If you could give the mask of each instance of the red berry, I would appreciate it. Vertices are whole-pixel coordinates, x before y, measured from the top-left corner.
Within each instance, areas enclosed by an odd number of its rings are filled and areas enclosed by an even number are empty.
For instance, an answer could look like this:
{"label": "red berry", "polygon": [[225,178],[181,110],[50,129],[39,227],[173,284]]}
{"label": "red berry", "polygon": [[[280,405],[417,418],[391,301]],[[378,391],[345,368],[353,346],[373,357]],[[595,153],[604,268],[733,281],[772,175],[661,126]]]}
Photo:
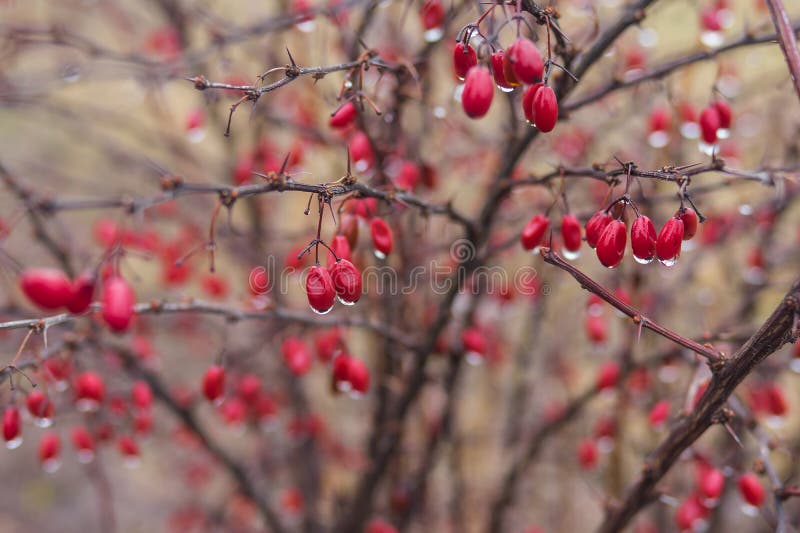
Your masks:
{"label": "red berry", "polygon": [[669,130],[671,121],[670,111],[664,107],[657,107],[651,111],[649,119],[649,128],[650,132],[661,132]]}
{"label": "red berry", "polygon": [[226,371],[221,365],[211,365],[203,376],[202,385],[202,390],[205,397],[212,402],[216,402],[224,395],[225,387]]}
{"label": "red berry", "polygon": [[586,470],[592,470],[597,464],[599,453],[596,441],[593,439],[586,439],[581,441],[578,447],[578,459],[582,468]]}
{"label": "red berry", "polygon": [[40,441],[39,448],[39,458],[46,470],[53,470],[57,467],[57,463],[60,452],[60,447],[61,445],[59,436],[55,433],[49,432],[43,435]]}
{"label": "red berry", "polygon": [[494,85],[492,79],[492,75],[486,67],[476,65],[468,71],[461,96],[462,107],[469,118],[482,118],[488,111],[492,102],[494,91]]}
{"label": "red berry", "polygon": [[390,228],[386,222],[382,219],[374,216],[370,221],[370,227],[372,240],[376,253],[380,258],[384,258],[390,254],[393,248],[393,236]]}
{"label": "red berry", "polygon": [[596,252],[598,258],[603,265],[609,268],[613,268],[619,265],[623,258],[627,239],[627,233],[625,224],[621,221],[612,219],[601,233],[597,243]]}
{"label": "red berry", "polygon": [[633,223],[631,227],[631,242],[634,258],[641,263],[649,263],[655,257],[657,236],[654,224],[648,216],[639,216]]}
{"label": "red berry", "polygon": [[351,261],[351,247],[349,242],[344,235],[335,235],[330,243],[330,247],[336,255],[336,258],[329,250],[327,261],[327,267],[331,268],[336,261],[337,257],[344,260]]}
{"label": "red berry", "polygon": [[732,121],[732,110],[730,106],[727,101],[721,99],[717,99],[710,104],[717,111],[719,119],[719,129],[729,129],[731,125]]}
{"label": "red berry", "polygon": [[237,393],[240,398],[249,404],[255,404],[261,393],[261,389],[262,385],[259,377],[253,374],[247,374],[242,376],[237,385]]}
{"label": "red berry", "polygon": [[720,470],[703,465],[700,469],[698,477],[698,489],[701,495],[710,500],[717,500],[722,493],[725,483],[725,478],[723,474]]}
{"label": "red berry", "polygon": [[722,30],[722,25],[719,14],[720,14],[719,10],[714,7],[707,7],[701,11],[701,25],[704,31],[718,32]]}
{"label": "red berry", "polygon": [[356,215],[345,213],[340,216],[340,228],[342,235],[344,235],[348,242],[351,250],[357,246],[359,230],[358,218]]}
{"label": "red berry", "polygon": [[228,284],[226,278],[214,273],[205,273],[201,279],[201,286],[203,290],[210,298],[223,299],[227,296],[228,290]]}
{"label": "red berry", "polygon": [[545,235],[549,227],[549,220],[544,214],[537,214],[527,223],[522,232],[521,237],[521,241],[522,245],[525,250],[533,250],[541,245]]}
{"label": "red berry", "polygon": [[780,386],[773,383],[765,387],[764,391],[766,408],[771,416],[783,416],[788,412],[789,408],[788,402]]}
{"label": "red berry", "polygon": [[299,376],[305,374],[311,367],[313,360],[307,347],[303,341],[296,337],[287,337],[282,344],[282,353],[284,361],[291,372],[295,375]]}
{"label": "red berry", "polygon": [[674,264],[680,254],[684,231],[684,225],[682,220],[677,217],[672,217],[664,225],[658,235],[656,243],[656,254],[659,260],[667,266]]}
{"label": "red berry", "polygon": [[310,268],[306,280],[306,290],[309,304],[314,312],[321,314],[328,313],[333,306],[336,292],[329,270],[319,265],[315,265]]}
{"label": "red berry", "polygon": [[15,406],[7,406],[3,414],[3,436],[9,448],[14,448],[21,444],[21,421],[19,411]]}
{"label": "red berry", "polygon": [[372,165],[374,161],[374,155],[370,141],[366,134],[362,131],[357,131],[351,138],[348,145],[349,146],[350,156],[354,163],[357,170],[362,171],[368,170]]}
{"label": "red berry", "polygon": [[77,426],[72,430],[71,437],[72,443],[79,455],[79,460],[86,462],[92,458],[95,446],[94,440],[88,430],[82,426]]}
{"label": "red berry", "polygon": [[676,510],[675,517],[675,521],[676,525],[680,531],[693,531],[696,522],[700,520],[706,515],[707,511],[696,496],[692,496],[683,501]]}
{"label": "red berry", "polygon": [[533,115],[535,119],[535,125],[541,132],[548,132],[553,130],[557,122],[558,116],[558,104],[555,93],[551,87],[547,86],[542,86],[535,94],[533,100]]}
{"label": "red berry", "polygon": [[597,388],[601,390],[614,387],[617,383],[620,373],[619,366],[614,361],[603,363],[598,372],[596,384]]}
{"label": "red berry", "polygon": [[82,313],[88,309],[91,303],[94,294],[96,278],[92,272],[85,272],[74,279],[71,285],[70,297],[66,303],[66,307],[70,312],[75,314]]}
{"label": "red berry", "polygon": [[357,108],[352,101],[346,101],[339,109],[334,112],[329,121],[329,127],[336,129],[343,129],[353,124],[357,115]]}
{"label": "red berry", "polygon": [[504,50],[500,50],[493,53],[490,58],[490,64],[492,73],[495,83],[499,88],[508,90],[513,88],[506,79],[503,69],[505,54]]}
{"label": "red berry", "polygon": [[140,380],[136,380],[131,389],[131,400],[134,406],[138,407],[140,409],[148,409],[151,407],[153,398],[152,390],[146,381]]}
{"label": "red berry", "polygon": [[524,91],[522,102],[523,110],[527,121],[531,124],[535,124],[535,113],[533,104],[534,98],[538,90],[543,87],[543,83],[537,83],[530,86]]}
{"label": "red berry", "polygon": [[62,271],[52,268],[31,268],[25,270],[20,276],[20,286],[22,290],[31,301],[43,309],[52,310],[67,305],[72,295],[72,284],[68,277]]}
{"label": "red berry", "polygon": [[26,399],[26,404],[29,412],[34,418],[41,419],[52,419],[54,410],[52,402],[49,399],[46,394],[38,390],[34,390],[29,393]]}
{"label": "red berry", "polygon": [[127,329],[133,316],[134,312],[135,295],[132,289],[126,280],[118,276],[112,276],[105,281],[103,285],[102,304],[102,314],[105,321],[114,332],[122,332]]}
{"label": "red berry", "polygon": [[341,353],[333,359],[332,368],[332,381],[334,389],[338,391],[346,391],[351,390],[352,386],[350,382],[350,361],[353,357],[345,353]]}
{"label": "red berry", "polygon": [[364,533],[398,533],[397,529],[389,523],[381,519],[375,518],[370,521],[365,530]]}
{"label": "red berry", "polygon": [[754,473],[748,472],[740,477],[738,483],[738,487],[741,495],[746,502],[754,507],[758,507],[763,503],[765,495],[765,491],[762,484]]}
{"label": "red berry", "polygon": [[676,215],[683,221],[683,233],[682,240],[689,240],[693,238],[697,231],[698,227],[698,217],[693,209],[686,209]]}
{"label": "red berry", "polygon": [[420,11],[420,16],[422,24],[425,30],[429,30],[441,27],[443,24],[445,13],[445,9],[440,0],[427,0]]}
{"label": "red berry", "polygon": [[520,37],[508,48],[507,53],[508,61],[513,69],[514,77],[518,82],[526,84],[532,84],[541,79],[544,72],[544,65],[542,57],[535,45],[532,41],[524,37]]}
{"label": "red berry", "polygon": [[604,211],[598,211],[589,219],[586,225],[585,230],[587,244],[592,248],[596,248],[600,236],[605,228],[613,219],[611,215]]}
{"label": "red berry", "polygon": [[652,427],[657,427],[663,424],[669,416],[671,408],[669,402],[666,400],[661,400],[654,405],[649,412],[648,419]]}
{"label": "red berry", "polygon": [[577,218],[574,215],[568,214],[563,216],[561,223],[561,233],[564,244],[564,248],[569,251],[574,252],[579,251],[581,244],[581,225]]}
{"label": "red berry", "polygon": [[714,144],[717,140],[717,131],[720,127],[720,118],[719,113],[715,107],[707,107],[700,113],[699,122],[703,140],[708,144]]}
{"label": "red berry", "polygon": [[348,370],[349,379],[353,392],[360,394],[366,393],[369,387],[370,381],[370,375],[369,370],[365,363],[360,359],[351,356],[349,363],[349,372]]}
{"label": "red berry", "polygon": [[607,338],[607,328],[605,319],[602,316],[590,315],[586,317],[585,326],[586,335],[590,341],[596,344],[605,342]]}
{"label": "red berry", "polygon": [[77,407],[83,411],[92,411],[97,409],[104,399],[105,395],[105,386],[103,378],[97,373],[92,371],[87,371],[77,376],[74,385],[74,389]]}
{"label": "red berry", "polygon": [[317,334],[314,339],[317,355],[320,361],[326,362],[331,360],[340,349],[342,345],[341,333],[338,328],[332,328]]}
{"label": "red berry", "polygon": [[358,301],[361,295],[362,289],[362,281],[361,274],[357,268],[347,259],[342,259],[334,263],[330,270],[330,275],[337,295],[340,301],[346,305],[351,305]]}
{"label": "red berry", "polygon": [[477,56],[475,50],[467,44],[466,44],[460,42],[456,44],[454,51],[454,63],[455,73],[459,80],[464,80],[468,72],[473,66],[477,65]]}
{"label": "red berry", "polygon": [[463,330],[462,335],[462,343],[465,351],[474,354],[485,355],[487,351],[487,346],[485,337],[482,331],[474,326]]}
{"label": "red berry", "polygon": [[138,458],[139,454],[139,448],[137,443],[132,437],[123,435],[124,436],[119,437],[117,444],[119,452],[127,459],[133,459]]}
{"label": "red berry", "polygon": [[251,268],[248,278],[248,286],[252,295],[256,296],[265,294],[269,288],[269,278],[266,269],[260,266]]}

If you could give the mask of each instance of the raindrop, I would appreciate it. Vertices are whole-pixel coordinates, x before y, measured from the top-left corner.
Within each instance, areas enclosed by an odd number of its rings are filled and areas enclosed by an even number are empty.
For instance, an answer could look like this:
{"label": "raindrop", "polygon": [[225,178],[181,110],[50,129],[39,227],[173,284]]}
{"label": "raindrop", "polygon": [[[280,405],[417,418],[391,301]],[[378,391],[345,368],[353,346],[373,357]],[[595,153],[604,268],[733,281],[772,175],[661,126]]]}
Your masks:
{"label": "raindrop", "polygon": [[699,151],[705,155],[710,156],[716,152],[716,144],[710,144],[700,141],[698,144]]}
{"label": "raindrop", "polygon": [[579,258],[581,254],[581,250],[574,251],[566,250],[568,249],[563,249],[562,251],[562,255],[565,259],[573,261]]}
{"label": "raindrop", "polygon": [[691,140],[699,138],[700,134],[700,128],[698,123],[694,122],[683,122],[680,127],[680,132],[683,137]]}
{"label": "raindrop", "polygon": [[649,264],[653,261],[654,258],[652,257],[648,259],[637,257],[639,256],[633,255],[634,259],[637,263],[642,264],[644,265]]}
{"label": "raindrop", "polygon": [[759,515],[759,511],[757,507],[751,505],[743,502],[740,508],[743,514],[750,517],[755,517]]}
{"label": "raindrop", "polygon": [[198,128],[192,128],[187,131],[187,139],[192,143],[199,143],[205,138],[207,130],[205,127],[200,127]]}
{"label": "raindrop", "polygon": [[23,436],[19,435],[13,439],[6,442],[6,448],[10,450],[20,447],[23,442]]}
{"label": "raindrop", "polygon": [[375,257],[381,260],[382,260],[386,258],[386,254],[376,249],[374,252]]}
{"label": "raindrop", "polygon": [[465,354],[465,358],[467,363],[472,366],[481,366],[484,362],[484,357],[479,353],[472,351],[470,351]]}
{"label": "raindrop", "polygon": [[131,469],[135,469],[139,467],[141,463],[140,457],[132,455],[124,457],[123,463],[127,468]]}
{"label": "raindrop", "polygon": [[342,304],[346,306],[351,306],[355,305],[355,302],[351,302],[343,300],[342,298],[337,295],[337,300]]}
{"label": "raindrop", "polygon": [[718,138],[721,139],[725,139],[729,138],[731,133],[730,129],[724,128],[719,128],[716,133]]}
{"label": "raindrop", "polygon": [[661,148],[665,146],[669,143],[670,137],[668,133],[664,131],[654,131],[648,135],[648,142],[651,147],[656,148]]}
{"label": "raindrop", "polygon": [[677,262],[679,256],[675,256],[675,257],[668,259],[659,259],[659,262],[666,267],[670,267],[674,266]]}
{"label": "raindrop", "polygon": [[61,464],[60,460],[54,458],[46,460],[42,463],[42,469],[47,473],[53,473],[60,469]]}
{"label": "raindrop", "polygon": [[514,88],[512,87],[505,87],[498,85],[497,84],[498,89],[502,92],[507,93],[513,92]]}
{"label": "raindrop", "polygon": [[34,423],[37,427],[42,428],[47,428],[52,426],[53,422],[52,418],[35,418]]}
{"label": "raindrop", "polygon": [[309,33],[314,30],[316,26],[316,22],[313,20],[307,20],[309,21],[304,21],[297,24],[295,26],[298,30],[304,33]]}
{"label": "raindrop", "polygon": [[741,215],[745,216],[749,216],[753,214],[753,209],[751,205],[747,204],[742,204],[738,207],[738,211]]}
{"label": "raindrop", "polygon": [[325,310],[320,311],[311,306],[309,306],[312,311],[316,314],[320,315],[324,315],[328,313],[333,309],[333,304],[332,306]]}
{"label": "raindrop", "polygon": [[436,106],[434,109],[433,113],[436,118],[441,119],[445,118],[447,114],[446,109],[442,106]]}
{"label": "raindrop", "polygon": [[81,412],[93,412],[98,410],[100,404],[96,400],[83,398],[76,401],[76,408]]}
{"label": "raindrop", "polygon": [[435,27],[437,28],[432,28],[424,32],[423,36],[425,41],[429,43],[437,42],[443,38],[444,34],[444,27]]}
{"label": "raindrop", "polygon": [[772,429],[779,429],[785,426],[786,422],[786,417],[782,416],[773,415],[766,418],[765,422],[768,427]]}
{"label": "raindrop", "polygon": [[721,32],[711,31],[705,31],[701,33],[700,41],[706,46],[711,48],[715,48],[723,44],[724,40],[724,36]]}
{"label": "raindrop", "polygon": [[87,464],[92,462],[94,458],[94,453],[92,450],[88,450],[84,449],[77,452],[77,458],[79,462],[83,464]]}

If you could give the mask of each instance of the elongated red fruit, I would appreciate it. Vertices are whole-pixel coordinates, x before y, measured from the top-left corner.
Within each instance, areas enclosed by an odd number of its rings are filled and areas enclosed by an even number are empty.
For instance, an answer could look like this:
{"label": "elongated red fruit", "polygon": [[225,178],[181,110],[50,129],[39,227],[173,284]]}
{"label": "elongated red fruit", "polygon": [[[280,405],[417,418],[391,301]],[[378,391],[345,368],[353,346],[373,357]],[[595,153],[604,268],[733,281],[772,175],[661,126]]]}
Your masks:
{"label": "elongated red fruit", "polygon": [[20,288],[32,302],[43,309],[52,310],[66,305],[72,295],[72,283],[64,272],[53,268],[31,268],[24,271],[20,278]]}
{"label": "elongated red fruit", "polygon": [[5,441],[12,444],[7,444],[7,447],[17,447],[18,443],[20,443],[21,425],[21,420],[19,411],[15,406],[11,405],[5,408],[3,415],[3,436]]}
{"label": "elongated red fruit", "polygon": [[683,223],[683,240],[690,240],[696,234],[698,226],[698,218],[694,210],[690,209],[686,209],[678,213],[678,215]]}
{"label": "elongated red fruit", "polygon": [[533,103],[534,98],[537,92],[544,85],[541,83],[537,83],[530,86],[524,91],[522,102],[523,110],[527,121],[531,124],[535,124],[535,113]]}
{"label": "elongated red fruit", "polygon": [[106,280],[103,285],[102,306],[102,316],[105,321],[114,332],[121,332],[127,330],[134,313],[135,294],[126,280],[118,276],[112,276]]}
{"label": "elongated red fruit", "polygon": [[350,243],[345,235],[340,234],[333,237],[330,243],[330,247],[333,252],[332,254],[329,250],[327,260],[327,267],[330,268],[335,264],[337,258],[352,261]]}
{"label": "elongated red fruit", "polygon": [[729,129],[731,125],[732,121],[732,111],[730,106],[726,100],[718,99],[713,101],[711,105],[715,108],[718,114],[719,118],[719,127],[722,129]]}
{"label": "elongated red fruit", "polygon": [[204,395],[209,401],[214,402],[223,396],[225,389],[225,383],[226,373],[224,368],[218,365],[213,365],[205,372],[202,382],[202,390]]}
{"label": "elongated red fruit", "polygon": [[351,305],[358,301],[361,295],[362,289],[362,280],[361,273],[351,262],[346,259],[342,259],[334,263],[330,270],[331,278],[339,300],[346,305]]}
{"label": "elongated red fruit", "polygon": [[384,258],[390,254],[393,248],[393,235],[391,230],[387,223],[382,219],[374,216],[370,221],[370,226],[372,241],[377,255]]}
{"label": "elongated red fruit", "polygon": [[672,217],[664,225],[658,235],[656,243],[656,254],[659,260],[667,266],[673,265],[679,256],[683,239],[684,229],[683,221],[677,217]]}
{"label": "elongated red fruit", "polygon": [[613,219],[609,213],[604,211],[598,211],[590,218],[585,227],[585,232],[587,244],[592,248],[596,248],[600,236],[605,228]]}
{"label": "elongated red fruit", "polygon": [[542,86],[535,94],[533,100],[533,112],[536,127],[543,132],[548,132],[553,130],[558,120],[558,102],[554,90],[548,86]]}
{"label": "elongated red fruit", "polygon": [[485,66],[474,66],[468,71],[461,96],[462,107],[469,118],[480,118],[486,115],[491,105],[494,92],[494,85],[491,73]]}
{"label": "elongated red fruit", "polygon": [[636,260],[641,263],[649,263],[655,257],[657,236],[654,224],[648,216],[639,216],[633,223],[631,227],[631,242],[633,254]]}
{"label": "elongated red fruit", "polygon": [[519,82],[526,84],[532,84],[541,79],[544,72],[544,65],[542,57],[535,45],[530,39],[519,37],[508,49],[507,56],[513,70],[514,76]]}
{"label": "elongated red fruit", "polygon": [[521,239],[521,244],[525,250],[532,250],[541,245],[545,234],[549,227],[549,219],[542,214],[537,214],[527,223],[522,232]]}
{"label": "elongated red fruit", "polygon": [[740,493],[745,501],[752,506],[757,507],[761,505],[764,501],[765,491],[763,486],[755,474],[750,471],[739,478],[738,485]]}
{"label": "elongated red fruit", "polygon": [[94,273],[90,272],[85,272],[74,279],[71,285],[71,292],[70,297],[66,304],[67,309],[74,314],[82,313],[88,309],[92,301],[94,293],[96,279]]}
{"label": "elongated red fruit", "polygon": [[574,252],[580,249],[581,243],[581,225],[577,218],[574,215],[568,214],[562,218],[561,225],[561,233],[564,244],[564,248],[569,251]]}
{"label": "elongated red fruit", "polygon": [[352,101],[347,101],[330,117],[329,124],[330,127],[336,129],[343,129],[351,125],[355,120],[357,113],[357,109],[355,105]]}
{"label": "elongated red fruit", "polygon": [[309,271],[306,281],[306,290],[309,304],[314,311],[320,314],[327,313],[333,306],[336,293],[329,271],[325,268],[319,265],[314,265]]}
{"label": "elongated red fruit", "polygon": [[454,51],[454,67],[455,73],[459,80],[464,80],[468,72],[473,66],[477,65],[477,55],[474,49],[467,44],[465,44],[460,42],[456,44]]}
{"label": "elongated red fruit", "polygon": [[603,265],[609,268],[613,268],[619,265],[623,258],[627,239],[627,233],[625,224],[621,221],[617,220],[613,220],[605,227],[598,240],[596,249],[597,257]]}
{"label": "elongated red fruit", "polygon": [[707,107],[700,113],[699,122],[703,140],[708,144],[714,144],[717,140],[717,131],[720,127],[720,118],[719,113],[715,107]]}
{"label": "elongated red fruit", "polygon": [[300,339],[296,337],[287,337],[282,344],[282,355],[285,363],[291,372],[297,376],[305,374],[311,367],[313,359],[309,350],[305,343]]}
{"label": "elongated red fruit", "polygon": [[491,70],[495,83],[499,88],[508,90],[513,88],[506,79],[503,69],[505,54],[504,50],[500,50],[491,54],[490,60]]}

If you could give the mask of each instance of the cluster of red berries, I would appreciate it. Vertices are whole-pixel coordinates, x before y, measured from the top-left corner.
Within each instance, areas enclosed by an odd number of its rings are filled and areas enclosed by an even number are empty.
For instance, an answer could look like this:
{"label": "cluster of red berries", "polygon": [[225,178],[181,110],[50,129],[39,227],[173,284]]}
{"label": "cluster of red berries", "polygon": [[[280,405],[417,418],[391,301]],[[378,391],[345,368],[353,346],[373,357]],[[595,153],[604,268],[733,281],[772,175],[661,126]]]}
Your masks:
{"label": "cluster of red berries", "polygon": [[[682,208],[669,219],[658,233],[651,219],[638,213],[630,228],[632,253],[636,261],[643,264],[651,263],[656,257],[663,265],[670,266],[676,262],[680,254],[682,241],[691,239],[695,235],[698,225],[698,217],[694,210]],[[596,251],[598,259],[606,267],[613,268],[619,265],[623,259],[627,243],[627,228],[625,222],[621,219],[622,211],[618,210],[619,219],[612,216],[611,208],[598,211],[587,221],[585,228],[585,236],[587,244]],[[550,224],[549,218],[543,214],[535,214],[523,229],[520,241],[525,250],[534,251],[544,244]],[[564,249],[564,255],[568,258],[576,258],[579,252],[582,240],[580,223],[574,215],[564,214],[561,223],[561,233]]]}
{"label": "cluster of red berries", "polygon": [[[675,513],[675,523],[680,531],[693,531],[700,521],[704,520],[711,514],[712,510],[717,504],[724,490],[726,479],[724,473],[703,460],[698,460],[696,467],[696,480],[694,492],[679,504]],[[765,490],[755,473],[747,472],[739,477],[737,485],[742,500],[749,506],[758,507],[763,503],[765,496]]]}
{"label": "cluster of red berries", "polygon": [[[137,381],[132,384],[129,403],[122,397],[113,397],[109,408],[113,414],[124,414],[130,411],[132,428],[140,435],[149,433],[152,427],[151,409],[154,395],[145,381]],[[96,412],[106,398],[106,387],[103,379],[97,372],[86,371],[77,375],[72,384],[74,406],[81,412]],[[96,444],[111,441],[114,433],[110,423],[105,422],[98,425],[95,431],[91,432],[84,426],[73,426],[71,433],[71,440],[80,462],[87,463],[93,460]],[[28,415],[37,427],[46,428],[52,426],[54,413],[54,403],[47,394],[39,390],[32,390],[27,395],[25,402]],[[61,438],[57,432],[49,431],[43,434],[39,443],[39,458],[44,469],[49,472],[55,471],[60,465]],[[2,430],[7,449],[18,448],[22,443],[22,415],[16,405],[12,404],[7,406],[3,414]],[[117,445],[123,457],[130,460],[138,459],[139,452],[138,445],[132,436],[122,435],[117,440]],[[45,379],[56,366],[45,364]],[[64,377],[59,371],[53,379],[60,379]],[[46,363],[54,359],[47,359]]]}
{"label": "cluster of red berries", "polygon": [[[367,392],[370,382],[370,372],[364,361],[347,353],[339,328],[333,328],[316,335],[314,340],[318,359],[323,363],[330,366],[332,389],[336,392],[349,392],[356,397]],[[288,336],[281,345],[282,358],[287,369],[295,376],[303,376],[311,369],[314,359],[308,345],[300,337]],[[226,371],[221,365],[215,364],[208,368],[202,379],[201,388],[206,399],[216,404],[222,404],[225,399],[226,381]],[[255,387],[254,381],[258,381],[256,376],[242,378],[238,390],[237,397],[243,397],[250,404],[259,403],[258,393],[244,393]],[[260,381],[257,386],[260,392]]]}
{"label": "cluster of red berries", "polygon": [[[55,310],[63,307],[72,313],[82,313],[89,309],[94,295],[96,280],[94,273],[84,273],[72,280],[62,271],[51,268],[29,268],[22,273],[19,280],[20,288],[33,303],[46,310]],[[121,332],[127,330],[134,313],[135,295],[128,282],[118,275],[109,275],[103,282],[101,304],[103,319],[113,331]]]}
{"label": "cluster of red berries", "polygon": [[498,50],[491,54],[489,62],[491,69],[479,64],[476,52],[467,42],[457,42],[454,51],[454,65],[456,76],[464,82],[461,98],[462,107],[467,115],[472,118],[481,118],[487,114],[492,103],[495,84],[501,91],[508,92],[523,85],[529,85],[523,94],[522,103],[525,118],[543,132],[552,131],[557,123],[558,115],[558,103],[554,90],[543,82],[545,67],[541,54],[530,39],[520,37],[505,50]]}

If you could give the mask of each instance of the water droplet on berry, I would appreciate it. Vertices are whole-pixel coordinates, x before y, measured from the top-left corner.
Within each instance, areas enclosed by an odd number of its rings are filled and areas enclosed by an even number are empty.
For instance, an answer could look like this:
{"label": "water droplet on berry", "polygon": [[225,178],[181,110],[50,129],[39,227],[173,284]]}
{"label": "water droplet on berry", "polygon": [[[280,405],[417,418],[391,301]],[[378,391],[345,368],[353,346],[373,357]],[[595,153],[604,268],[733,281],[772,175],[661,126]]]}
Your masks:
{"label": "water droplet on berry", "polygon": [[313,20],[307,20],[309,21],[304,21],[297,24],[295,26],[298,30],[304,33],[309,33],[314,30],[316,26],[316,22]]}
{"label": "water droplet on berry", "polygon": [[565,249],[562,250],[562,255],[565,259],[570,260],[575,260],[579,258],[581,254],[581,250],[573,251],[572,251]]}
{"label": "water droplet on berry", "polygon": [[34,420],[34,424],[38,427],[43,428],[47,428],[53,426],[53,422],[52,418],[35,418]]}
{"label": "water droplet on berry", "polygon": [[712,31],[702,31],[700,39],[703,44],[708,47],[715,48],[723,44],[724,40],[724,36],[722,32]]}
{"label": "water droplet on berry", "polygon": [[717,130],[717,137],[720,139],[725,139],[729,138],[731,133],[729,129],[725,128],[721,128]]}
{"label": "water droplet on berry", "polygon": [[709,144],[701,140],[698,144],[698,150],[705,155],[710,156],[716,151],[716,144]]}
{"label": "water droplet on berry", "polygon": [[123,461],[124,466],[130,469],[135,469],[139,467],[141,463],[140,457],[136,456],[126,456]]}
{"label": "water droplet on berry", "polygon": [[656,148],[661,148],[665,146],[669,143],[670,138],[668,133],[664,131],[655,131],[650,133],[648,137],[648,143],[651,147]]}
{"label": "water droplet on berry", "polygon": [[642,264],[644,265],[649,264],[653,261],[654,258],[652,257],[648,259],[637,257],[639,256],[633,255],[634,259],[637,263]]}
{"label": "water droplet on berry", "polygon": [[195,144],[200,142],[206,137],[207,128],[203,127],[196,128],[192,128],[187,131],[187,137],[188,141]]}
{"label": "water droplet on berry", "polygon": [[694,122],[683,122],[680,127],[680,132],[683,137],[691,140],[699,138],[701,131],[698,123]]}
{"label": "water droplet on berry", "polygon": [[54,458],[45,460],[42,464],[42,468],[45,472],[49,474],[58,471],[61,465],[61,460]]}
{"label": "water droplet on berry", "polygon": [[644,47],[651,47],[656,46],[659,40],[659,36],[657,31],[652,28],[644,28],[639,31],[637,38],[639,44]]}
{"label": "water droplet on berry", "polygon": [[20,447],[23,442],[23,436],[19,435],[13,439],[6,442],[6,448],[10,450]]}
{"label": "water droplet on berry", "polygon": [[324,315],[330,312],[333,308],[333,306],[332,306],[325,310],[318,310],[313,307],[309,306],[312,311],[316,314],[320,315]]}
{"label": "water droplet on berry", "polygon": [[433,111],[434,116],[439,119],[443,119],[447,116],[447,112],[445,108],[442,106],[436,106]]}
{"label": "water droplet on berry", "polygon": [[671,267],[675,265],[677,262],[678,258],[677,256],[669,259],[659,259],[659,262],[666,267]]}
{"label": "water droplet on berry", "polygon": [[346,301],[337,295],[337,300],[342,304],[346,306],[351,306],[355,305],[355,302],[350,301]]}
{"label": "water droplet on berry", "polygon": [[512,87],[503,87],[505,86],[496,85],[498,89],[502,92],[507,93],[513,92],[514,88]]}
{"label": "water droplet on berry", "polygon": [[83,464],[87,464],[92,462],[94,458],[94,452],[91,450],[79,450],[77,453],[77,458],[79,462]]}
{"label": "water droplet on berry", "polygon": [[786,417],[784,416],[773,415],[766,418],[765,422],[768,427],[772,429],[779,429],[786,425]]}
{"label": "water droplet on berry", "polygon": [[747,204],[742,204],[738,207],[738,211],[741,215],[745,216],[749,216],[753,214],[753,209],[751,205]]}
{"label": "water droplet on berry", "polygon": [[93,399],[86,398],[82,398],[76,401],[76,407],[78,411],[83,412],[93,412],[99,410],[99,402]]}
{"label": "water droplet on berry", "polygon": [[424,32],[423,36],[425,41],[429,43],[437,42],[441,40],[444,35],[444,27],[435,27],[437,28],[432,28]]}
{"label": "water droplet on berry", "polygon": [[479,366],[484,363],[484,359],[483,355],[479,354],[480,353],[470,351],[465,354],[465,359],[468,364],[472,366]]}
{"label": "water droplet on berry", "polygon": [[376,249],[374,252],[375,257],[381,260],[382,260],[386,258],[386,254]]}
{"label": "water droplet on berry", "polygon": [[755,517],[759,515],[759,509],[756,507],[746,503],[742,503],[740,507],[743,514],[750,517]]}

